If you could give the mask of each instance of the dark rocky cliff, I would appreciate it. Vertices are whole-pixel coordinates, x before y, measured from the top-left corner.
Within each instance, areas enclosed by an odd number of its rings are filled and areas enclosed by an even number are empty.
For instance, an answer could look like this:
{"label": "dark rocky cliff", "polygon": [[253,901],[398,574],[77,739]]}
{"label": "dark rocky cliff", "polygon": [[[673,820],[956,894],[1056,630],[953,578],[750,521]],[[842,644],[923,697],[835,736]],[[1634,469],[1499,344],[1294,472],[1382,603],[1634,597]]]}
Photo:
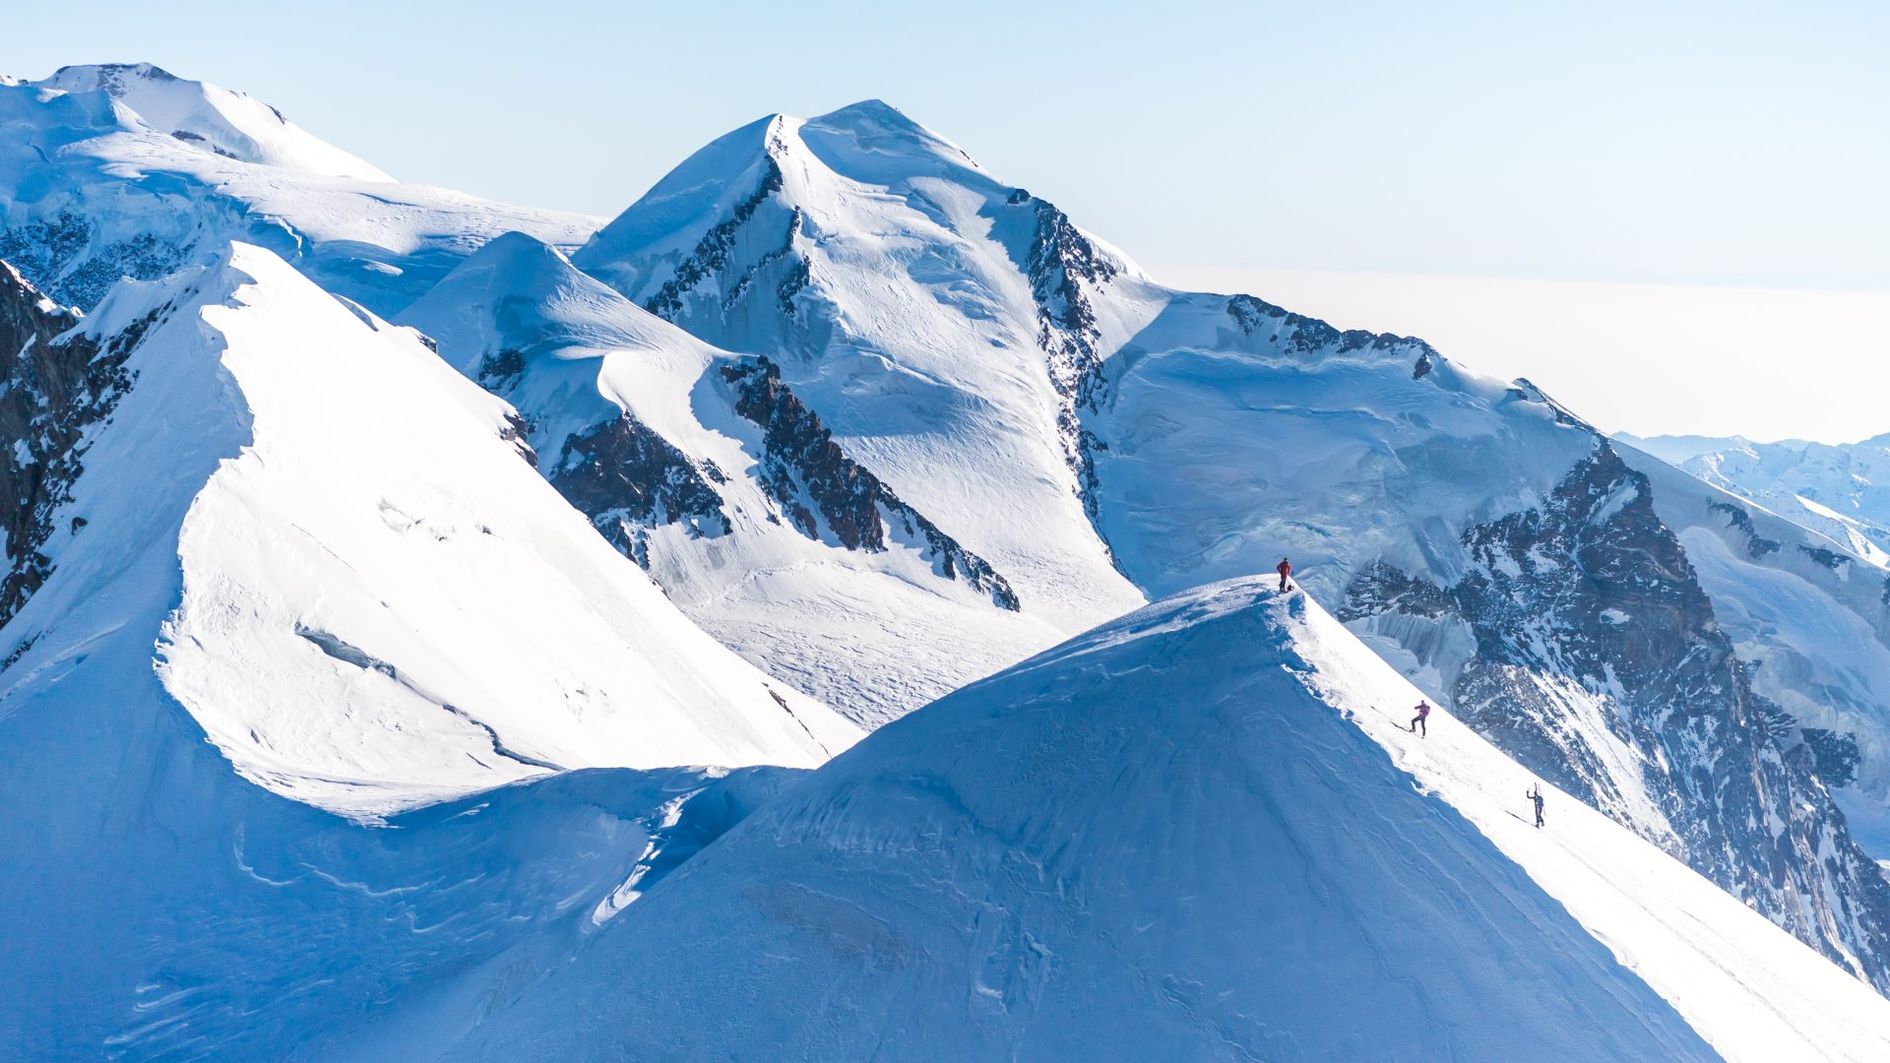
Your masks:
{"label": "dark rocky cliff", "polygon": [[82,471],[87,429],[104,420],[133,381],[122,365],[156,317],[155,313],[100,343],[73,330],[79,317],[47,300],[11,266],[0,261],[0,372],[0,526],[5,529],[7,570],[0,582],[0,625],[9,620],[52,572],[52,561],[43,551],[55,534],[80,534],[83,526],[77,519],[64,529],[55,525],[55,511],[71,499],[70,488]]}
{"label": "dark rocky cliff", "polygon": [[817,416],[781,382],[779,367],[766,358],[747,358],[724,366],[721,371],[733,394],[736,413],[764,429],[759,471],[762,485],[792,525],[804,535],[852,549],[875,552],[887,550],[889,537],[917,548],[940,576],[959,580],[989,595],[994,605],[1017,611],[1020,601],[1007,582],[986,561],[966,549],[906,503],[868,469],[849,458]]}
{"label": "dark rocky cliff", "polygon": [[[1801,735],[1790,716],[1754,692],[1679,542],[1655,515],[1649,481],[1627,467],[1603,441],[1593,456],[1572,470],[1542,506],[1470,528],[1462,538],[1474,565],[1450,588],[1381,563],[1364,569],[1350,582],[1340,618],[1355,622],[1389,614],[1462,621],[1474,635],[1475,651],[1449,691],[1458,715],[1534,771],[1630,825],[1843,966],[1855,968],[1881,989],[1890,988],[1890,883],[1853,840],[1820,775],[1844,768],[1842,743]],[[1600,710],[1607,737],[1585,730],[1571,715],[1571,694]],[[1639,775],[1623,778],[1618,751],[1630,750]]]}

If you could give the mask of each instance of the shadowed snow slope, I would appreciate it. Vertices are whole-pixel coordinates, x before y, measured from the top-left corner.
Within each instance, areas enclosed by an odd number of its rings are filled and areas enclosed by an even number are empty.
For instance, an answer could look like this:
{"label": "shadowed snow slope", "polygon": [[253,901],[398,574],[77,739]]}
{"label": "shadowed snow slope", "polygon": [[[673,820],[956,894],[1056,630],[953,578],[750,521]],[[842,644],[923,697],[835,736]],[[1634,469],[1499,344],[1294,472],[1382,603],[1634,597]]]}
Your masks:
{"label": "shadowed snow slope", "polygon": [[1407,734],[1389,717],[1418,699],[1414,689],[1303,595],[1283,600],[1251,581],[1187,593],[1126,617],[886,726],[729,833],[588,942],[571,963],[474,1031],[460,1049],[478,1057],[544,1054],[574,1058],[1380,1058],[1384,1059],[1873,1058],[1890,1049],[1890,1004],[1696,875],[1604,817],[1551,790],[1548,831],[1518,820],[1529,775],[1441,712],[1427,741]]}
{"label": "shadowed snow slope", "polygon": [[591,233],[597,222],[578,215],[503,205],[446,189],[398,183],[382,171],[291,124],[273,108],[242,93],[176,77],[147,63],[68,67],[37,83],[0,77],[0,255],[59,301],[90,308],[121,275],[150,280],[215,254],[232,238],[269,247],[330,288],[389,316],[417,297],[464,256],[498,233],[523,228],[557,244],[575,245]]}
{"label": "shadowed snow slope", "polygon": [[400,318],[436,340],[445,359],[513,404],[526,419],[541,471],[615,543],[644,566],[684,612],[727,645],[864,724],[882,722],[1064,638],[1029,599],[1017,600],[1004,576],[890,491],[827,436],[821,422],[777,383],[771,393],[754,364],[696,339],[574,268],[556,249],[516,232],[502,236],[471,257]]}

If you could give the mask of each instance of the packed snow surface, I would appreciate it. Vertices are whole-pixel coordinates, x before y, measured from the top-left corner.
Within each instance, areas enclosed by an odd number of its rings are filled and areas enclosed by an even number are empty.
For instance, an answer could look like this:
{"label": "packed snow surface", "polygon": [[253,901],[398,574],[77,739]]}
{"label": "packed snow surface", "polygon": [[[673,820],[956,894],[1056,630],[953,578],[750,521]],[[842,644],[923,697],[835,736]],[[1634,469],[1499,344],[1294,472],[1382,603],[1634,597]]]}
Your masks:
{"label": "packed snow surface", "polygon": [[1890,1003],[1628,830],[1548,787],[1546,830],[1526,821],[1529,774],[1440,710],[1423,739],[1403,729],[1418,692],[1302,594],[1283,598],[1253,579],[1188,592],[1118,620],[887,726],[731,831],[583,945],[571,961],[473,1031],[455,1053],[650,1058],[1573,1058],[1875,1059],[1890,1051]]}

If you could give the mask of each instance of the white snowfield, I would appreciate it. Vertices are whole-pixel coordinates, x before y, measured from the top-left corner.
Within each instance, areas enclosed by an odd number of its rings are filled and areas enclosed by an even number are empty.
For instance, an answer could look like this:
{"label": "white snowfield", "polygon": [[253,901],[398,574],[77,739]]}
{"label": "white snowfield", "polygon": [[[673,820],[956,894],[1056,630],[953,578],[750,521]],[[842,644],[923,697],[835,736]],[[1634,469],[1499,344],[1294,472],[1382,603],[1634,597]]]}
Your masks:
{"label": "white snowfield", "polygon": [[[577,246],[597,228],[598,218],[501,204],[447,189],[398,182],[370,164],[324,142],[244,94],[176,77],[149,64],[66,67],[43,81],[0,80],[0,233],[12,226],[50,225],[83,244],[75,259],[46,273],[16,261],[43,290],[101,263],[110,275],[95,278],[95,287],[123,274],[151,278],[218,253],[231,238],[259,244],[290,260],[325,286],[390,316],[424,292],[462,258],[501,232],[524,230],[561,246]],[[54,238],[23,230],[26,246],[44,249]]]}
{"label": "white snowfield", "polygon": [[1361,1059],[1884,1059],[1890,1052],[1890,1003],[1626,828],[1547,787],[1546,829],[1530,824],[1527,772],[1440,710],[1424,739],[1403,729],[1420,693],[1303,594],[1280,597],[1257,579],[1193,590],[1134,613],[888,725],[738,826],[609,923],[564,965],[481,1024],[447,1054],[454,1057],[906,1059],[968,1058]]}
{"label": "white snowfield", "polygon": [[768,671],[813,693],[864,725],[877,724],[1052,644],[1066,636],[1027,601],[1020,612],[997,607],[989,594],[940,573],[913,546],[892,534],[886,552],[851,551],[838,543],[810,538],[782,520],[755,475],[762,429],[736,414],[719,371],[735,358],[649,313],[572,266],[561,253],[525,234],[503,235],[470,258],[399,318],[437,341],[443,357],[476,380],[486,359],[508,352],[522,358],[518,381],[504,392],[530,423],[541,470],[555,476],[566,462],[560,451],[571,435],[628,414],[696,465],[727,474],[711,486],[731,527],[705,533],[698,520],[676,520],[640,532],[650,573],[682,610],[716,637]]}
{"label": "white snowfield", "polygon": [[[88,454],[73,506],[88,527],[54,554],[62,582],[33,599],[9,631],[32,632],[57,599],[98,590],[89,571],[140,553],[182,567],[183,594],[158,643],[160,678],[244,776],[270,790],[349,815],[373,815],[558,769],[597,766],[818,764],[859,737],[852,724],[737,657],[688,621],[643,573],[609,547],[504,437],[510,408],[454,373],[409,330],[391,326],[328,295],[266,250],[237,244],[222,263],[171,283],[119,290],[88,322],[101,331],[168,301],[176,303],[128,364],[140,377]],[[148,521],[183,517],[172,547]]]}

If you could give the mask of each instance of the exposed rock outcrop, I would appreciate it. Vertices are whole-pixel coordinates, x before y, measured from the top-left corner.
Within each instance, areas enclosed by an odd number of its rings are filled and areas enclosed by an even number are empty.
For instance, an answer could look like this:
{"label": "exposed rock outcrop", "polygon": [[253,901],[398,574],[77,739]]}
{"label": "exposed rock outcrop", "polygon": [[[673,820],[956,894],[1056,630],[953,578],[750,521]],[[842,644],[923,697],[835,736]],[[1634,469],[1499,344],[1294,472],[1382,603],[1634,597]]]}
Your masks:
{"label": "exposed rock outcrop", "polygon": [[[71,499],[70,488],[81,472],[87,429],[108,417],[115,402],[133,384],[123,362],[161,312],[155,312],[100,343],[75,330],[79,316],[48,301],[11,266],[0,261],[0,355],[7,359],[0,366],[0,527],[4,527],[7,570],[0,582],[0,625],[11,618],[52,572],[52,561],[42,550],[57,530],[55,512]],[[67,534],[80,534],[85,522],[77,517],[66,528]]]}
{"label": "exposed rock outcrop", "polygon": [[778,365],[765,358],[746,358],[723,366],[720,373],[733,392],[735,412],[763,429],[760,481],[792,526],[808,537],[856,550],[885,551],[890,539],[916,548],[940,576],[959,580],[989,595],[995,605],[1015,611],[1020,602],[1006,580],[981,558],[966,549],[906,503],[868,469],[849,458],[817,416],[782,383]]}
{"label": "exposed rock outcrop", "polygon": [[1790,716],[1752,690],[1747,666],[1737,659],[1679,542],[1654,512],[1650,484],[1601,442],[1593,456],[1576,466],[1541,506],[1472,527],[1462,537],[1474,565],[1448,590],[1379,562],[1351,580],[1343,615],[1352,621],[1391,612],[1463,621],[1475,637],[1475,652],[1450,692],[1458,715],[1533,770],[1640,831],[1834,960],[1890,988],[1890,883],[1853,840],[1825,785],[1841,782],[1855,765],[1856,746],[1842,735],[1801,733]]}
{"label": "exposed rock outcrop", "polygon": [[675,446],[627,413],[567,438],[558,460],[548,471],[548,479],[571,504],[590,517],[597,528],[617,548],[647,568],[650,563],[641,530],[667,524],[682,524],[692,537],[720,537],[730,531],[720,496],[710,481],[717,471],[699,467]]}

